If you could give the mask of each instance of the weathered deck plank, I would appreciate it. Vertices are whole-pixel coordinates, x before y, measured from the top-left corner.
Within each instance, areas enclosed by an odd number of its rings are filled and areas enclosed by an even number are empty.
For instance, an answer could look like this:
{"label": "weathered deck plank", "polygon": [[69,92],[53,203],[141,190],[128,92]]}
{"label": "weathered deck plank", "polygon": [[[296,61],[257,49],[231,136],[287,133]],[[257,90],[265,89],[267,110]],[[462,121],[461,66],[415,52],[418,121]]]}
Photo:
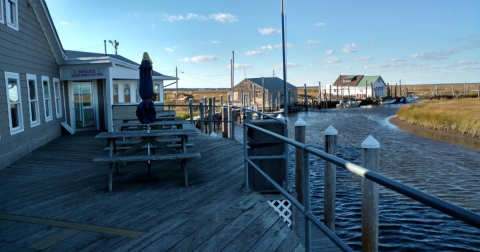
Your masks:
{"label": "weathered deck plank", "polygon": [[[295,235],[269,206],[264,197],[257,193],[246,193],[242,190],[244,177],[242,147],[237,141],[201,136],[189,137],[189,143],[195,144],[188,152],[199,152],[203,157],[189,161],[189,173],[190,187],[184,188],[183,173],[178,162],[169,160],[153,162],[152,171],[162,179],[155,183],[140,183],[136,180],[148,170],[144,162],[129,162],[126,167],[120,166],[120,175],[114,175],[115,192],[107,193],[108,170],[104,164],[92,163],[93,158],[109,155],[101,151],[106,145],[105,139],[94,139],[98,132],[78,132],[74,135],[60,137],[39,148],[0,172],[0,213],[45,219],[44,225],[22,222],[9,221],[0,219],[0,251],[32,251],[27,247],[33,244],[48,244],[47,251],[138,251],[143,249],[147,251],[246,251],[250,250],[273,251],[302,251],[303,247]],[[81,230],[77,233],[53,226],[54,220],[117,229],[144,232],[139,237],[134,238]],[[44,239],[58,236],[62,238],[52,244]],[[63,233],[73,234],[64,237]]]}

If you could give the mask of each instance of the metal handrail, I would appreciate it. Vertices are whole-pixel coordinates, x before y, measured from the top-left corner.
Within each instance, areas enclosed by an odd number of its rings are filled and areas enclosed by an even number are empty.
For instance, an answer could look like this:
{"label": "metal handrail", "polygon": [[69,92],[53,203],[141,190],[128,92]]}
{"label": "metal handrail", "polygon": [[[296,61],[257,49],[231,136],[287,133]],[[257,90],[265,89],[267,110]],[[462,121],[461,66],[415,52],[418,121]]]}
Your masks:
{"label": "metal handrail", "polygon": [[346,169],[353,173],[377,183],[408,197],[446,214],[465,223],[480,229],[480,215],[437,198],[383,176],[358,165],[349,162],[340,158],[331,155],[312,147],[261,128],[249,123],[245,123],[246,126],[262,132],[285,142],[323,159],[336,165]]}
{"label": "metal handrail", "polygon": [[241,109],[250,111],[264,116],[278,121],[282,123],[283,124],[285,124],[285,121],[283,119],[272,116],[268,114],[266,114],[250,108],[247,108],[239,106],[234,105],[234,106],[231,107],[235,108],[239,108]]}

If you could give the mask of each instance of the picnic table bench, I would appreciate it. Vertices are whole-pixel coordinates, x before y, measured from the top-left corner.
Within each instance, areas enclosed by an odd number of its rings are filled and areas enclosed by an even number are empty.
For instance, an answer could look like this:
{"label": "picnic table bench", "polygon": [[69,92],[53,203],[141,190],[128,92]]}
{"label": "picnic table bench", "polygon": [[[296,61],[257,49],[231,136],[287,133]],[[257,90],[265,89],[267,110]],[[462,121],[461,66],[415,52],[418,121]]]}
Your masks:
{"label": "picnic table bench", "polygon": [[[185,186],[188,187],[188,173],[186,164],[187,164],[186,160],[192,158],[197,158],[201,157],[200,153],[187,153],[187,144],[186,140],[189,135],[195,135],[199,133],[195,130],[185,129],[179,129],[175,130],[147,131],[132,131],[110,132],[103,132],[97,135],[96,138],[100,138],[107,139],[107,143],[109,144],[109,157],[100,157],[93,159],[93,162],[105,162],[109,163],[109,192],[112,192],[113,176],[113,165],[117,163],[117,173],[118,171],[118,162],[147,161],[169,160],[176,159],[181,160],[181,167],[184,171],[185,177]],[[149,155],[130,155],[138,150],[148,144],[169,148],[166,143],[159,142],[156,138],[158,137],[179,137],[180,143],[180,153]],[[117,138],[132,138],[134,137],[140,137],[142,140],[130,147],[122,148],[123,152],[119,152],[119,147],[117,147],[116,142]],[[150,173],[150,162],[148,167]],[[173,147],[178,148],[175,144]]]}

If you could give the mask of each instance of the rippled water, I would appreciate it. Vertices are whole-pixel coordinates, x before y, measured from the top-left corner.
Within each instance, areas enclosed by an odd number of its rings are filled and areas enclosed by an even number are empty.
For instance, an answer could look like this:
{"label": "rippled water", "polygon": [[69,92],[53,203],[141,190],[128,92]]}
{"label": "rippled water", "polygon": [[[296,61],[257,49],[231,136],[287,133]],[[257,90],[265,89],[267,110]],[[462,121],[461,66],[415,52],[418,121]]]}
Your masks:
{"label": "rippled water", "polygon": [[[370,134],[381,143],[380,156],[380,174],[429,194],[477,213],[480,213],[480,149],[427,138],[400,130],[388,122],[389,117],[393,116],[400,105],[389,106],[364,108],[317,110],[289,114],[289,136],[294,139],[294,123],[299,117],[307,122],[306,143],[323,150],[324,139],[323,132],[330,124],[339,131],[337,156],[354,163],[360,164],[361,153],[360,144]],[[480,251],[480,230],[423,205],[395,192],[380,186],[379,207],[379,237],[379,251]],[[361,251],[361,180],[359,176],[352,174],[345,169],[337,168],[336,215],[336,234],[354,250]],[[323,220],[323,172],[324,161],[316,157],[311,157],[312,207],[318,219]],[[289,163],[293,182],[294,160]],[[289,153],[294,157],[294,150],[292,146]]]}

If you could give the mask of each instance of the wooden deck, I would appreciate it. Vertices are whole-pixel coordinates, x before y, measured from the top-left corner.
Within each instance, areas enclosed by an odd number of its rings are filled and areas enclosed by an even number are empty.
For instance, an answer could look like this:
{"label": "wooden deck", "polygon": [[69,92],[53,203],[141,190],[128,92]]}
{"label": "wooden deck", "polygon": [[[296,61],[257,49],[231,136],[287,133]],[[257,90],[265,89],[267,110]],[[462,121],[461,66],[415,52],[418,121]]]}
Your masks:
{"label": "wooden deck", "polygon": [[71,136],[62,136],[36,150],[0,172],[0,251],[168,251],[304,251],[296,236],[272,209],[260,193],[243,193],[243,160],[242,147],[237,141],[199,136],[188,139],[196,146],[188,150],[202,153],[202,158],[188,161],[190,187],[184,187],[184,178],[178,161],[153,162],[152,172],[162,179],[154,183],[141,183],[136,180],[147,172],[147,163],[127,163],[127,167],[120,166],[120,175],[114,175],[115,190],[108,194],[108,165],[91,163],[94,157],[109,155],[101,150],[106,146],[106,141],[94,138],[98,132],[78,132]]}

